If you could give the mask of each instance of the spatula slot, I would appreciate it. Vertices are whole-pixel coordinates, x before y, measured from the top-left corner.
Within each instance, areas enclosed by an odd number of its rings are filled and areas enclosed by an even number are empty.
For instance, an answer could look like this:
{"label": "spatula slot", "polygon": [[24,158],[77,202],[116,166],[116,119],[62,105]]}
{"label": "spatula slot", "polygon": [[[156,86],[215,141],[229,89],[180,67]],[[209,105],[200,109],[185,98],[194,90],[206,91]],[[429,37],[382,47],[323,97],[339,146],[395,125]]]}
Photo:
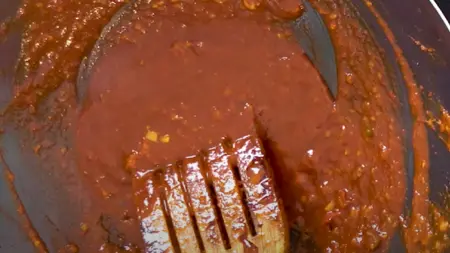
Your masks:
{"label": "spatula slot", "polygon": [[221,234],[225,249],[231,249],[230,239],[229,238],[227,233],[223,216],[218,204],[217,194],[214,188],[214,186],[212,182],[211,173],[208,168],[207,164],[203,155],[201,155],[203,163],[202,161],[201,171],[203,172],[203,176],[205,177],[208,189],[213,205],[216,215],[218,222],[219,229]]}
{"label": "spatula slot", "polygon": [[185,181],[184,175],[182,172],[182,162],[178,162],[175,168],[179,178],[180,178],[180,184],[185,202],[187,204],[188,210],[192,223],[192,224],[195,234],[196,239],[198,243],[199,247],[202,252],[205,252],[205,247],[201,238],[200,232],[195,214],[192,207],[191,202],[192,201],[188,193],[187,188]]}
{"label": "spatula slot", "polygon": [[170,215],[170,211],[169,206],[167,202],[167,197],[164,188],[164,182],[162,178],[162,173],[156,172],[155,176],[157,180],[159,191],[159,195],[162,205],[162,209],[163,215],[165,219],[169,234],[169,237],[175,252],[177,253],[181,253],[180,245],[177,238],[176,233],[172,219]]}
{"label": "spatula slot", "polygon": [[244,186],[238,165],[237,164],[237,159],[235,154],[235,150],[233,148],[233,140],[230,138],[223,138],[223,145],[229,157],[229,163],[231,164],[231,168],[235,179],[238,184],[239,192],[239,196],[242,202],[245,216],[248,228],[251,236],[256,236],[257,234],[254,221],[253,216],[248,206],[247,192]]}
{"label": "spatula slot", "polygon": [[254,222],[252,213],[248,207],[247,195],[246,191],[242,182],[241,176],[239,172],[239,168],[237,166],[233,166],[233,173],[235,177],[239,184],[238,184],[240,196],[241,199],[243,204],[243,207],[247,223],[250,233],[253,237],[257,235]]}

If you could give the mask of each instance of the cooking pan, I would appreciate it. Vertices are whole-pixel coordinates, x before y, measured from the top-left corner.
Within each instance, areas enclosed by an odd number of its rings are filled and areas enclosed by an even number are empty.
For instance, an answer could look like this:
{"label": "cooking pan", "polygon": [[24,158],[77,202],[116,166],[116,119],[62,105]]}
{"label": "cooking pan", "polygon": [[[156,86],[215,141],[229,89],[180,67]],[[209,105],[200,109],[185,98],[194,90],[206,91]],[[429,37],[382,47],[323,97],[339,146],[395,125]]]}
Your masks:
{"label": "cooking pan", "polygon": [[[71,157],[66,157],[63,164],[52,164],[51,160],[36,156],[32,149],[22,147],[35,144],[28,142],[24,130],[5,123],[0,128],[3,133],[0,142],[2,150],[0,190],[0,252],[34,252],[36,247],[20,224],[25,224],[38,234],[45,245],[42,249],[55,252],[72,242],[81,242],[82,234],[73,231],[79,231],[79,218],[90,204],[88,198],[83,198],[84,191],[80,175]],[[394,33],[398,43],[402,49],[418,83],[424,87],[425,91],[431,91],[444,107],[450,108],[450,67],[447,61],[450,60],[450,32],[432,4],[426,0],[410,1],[406,6],[403,0],[380,0],[373,3]],[[406,197],[405,213],[409,209],[411,198],[411,179],[414,174],[410,141],[411,117],[404,84],[394,53],[381,28],[362,1],[353,0],[354,5],[361,16],[362,21],[371,31],[377,42],[384,51],[386,64],[391,73],[394,88],[400,95],[402,106],[402,123],[407,133],[405,138],[408,190]],[[450,155],[446,147],[433,131],[428,130],[430,161],[430,199],[438,205],[443,206],[444,198],[442,194],[449,184],[450,174]],[[11,101],[14,84],[15,67],[20,48],[20,31],[15,31],[9,35],[5,42],[0,43],[0,112]],[[14,14],[19,4],[19,0],[11,0],[0,3],[0,21]],[[398,233],[391,242],[390,252],[406,252]],[[48,131],[62,145],[70,145],[71,137],[56,131]],[[419,41],[428,47],[435,49],[435,58],[423,50],[413,41]],[[30,220],[24,221],[22,216],[17,215],[18,199]],[[13,185],[3,176],[9,171],[15,176]],[[41,172],[44,166],[46,173]],[[69,194],[75,191],[79,194]],[[11,191],[13,186],[15,193]]]}

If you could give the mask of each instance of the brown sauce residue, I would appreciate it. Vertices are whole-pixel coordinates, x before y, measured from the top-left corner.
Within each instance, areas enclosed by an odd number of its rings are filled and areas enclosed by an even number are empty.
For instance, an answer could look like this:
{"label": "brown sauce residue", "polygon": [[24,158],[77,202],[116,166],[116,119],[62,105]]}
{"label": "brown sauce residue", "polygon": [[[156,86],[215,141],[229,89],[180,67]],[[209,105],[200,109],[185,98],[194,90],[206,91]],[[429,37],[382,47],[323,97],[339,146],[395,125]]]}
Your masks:
{"label": "brown sauce residue", "polygon": [[430,56],[434,57],[436,53],[436,50],[433,48],[425,46],[422,42],[416,39],[411,36],[410,37],[410,38],[414,43],[417,46],[424,52],[429,54]]}
{"label": "brown sauce residue", "polygon": [[[128,28],[112,34],[115,43],[97,63],[89,81],[88,97],[89,105],[79,114],[75,93],[75,80],[81,59],[87,55],[110,17],[128,1],[81,0],[75,1],[28,0],[20,7],[16,17],[25,27],[13,101],[3,114],[2,120],[8,119],[29,130],[36,155],[63,160],[60,153],[77,155],[77,164],[91,199],[81,222],[89,228],[87,235],[72,245],[81,252],[140,252],[143,244],[132,193],[131,178],[125,159],[143,143],[142,133],[147,133],[149,159],[137,167],[145,168],[170,161],[210,146],[222,136],[240,132],[242,127],[238,119],[242,105],[253,104],[268,135],[264,144],[274,164],[275,175],[290,225],[308,234],[316,250],[327,252],[365,252],[386,250],[395,229],[404,223],[406,244],[410,253],[441,240],[430,239],[432,228],[446,226],[441,215],[428,207],[428,164],[427,141],[424,127],[425,117],[416,83],[391,31],[371,5],[367,3],[383,27],[396,53],[407,84],[413,114],[417,119],[413,129],[415,161],[414,194],[411,220],[402,223],[401,218],[404,204],[405,176],[401,127],[398,121],[398,100],[390,89],[380,52],[369,34],[361,25],[344,1],[322,0],[312,1],[324,17],[335,45],[339,77],[339,97],[335,103],[331,101],[318,73],[304,55],[297,42],[291,37],[289,28],[279,21],[299,15],[302,9],[291,1],[245,1],[241,4],[251,10],[268,8],[271,12],[234,11],[234,2],[222,3],[188,1],[167,8],[157,3],[134,14],[131,24],[122,23]],[[48,131],[59,131],[68,136],[75,132],[75,147],[57,146],[58,154],[48,151],[41,141]],[[39,238],[28,219],[30,239]],[[47,252],[41,239],[35,246],[38,251]],[[15,25],[0,25],[0,35]],[[436,226],[429,223],[429,214],[436,218]],[[250,244],[248,251],[254,252]]]}
{"label": "brown sauce residue", "polygon": [[449,151],[450,149],[450,115],[448,111],[436,100],[433,94],[429,93],[426,102],[428,102],[428,109],[426,112],[426,118],[427,116],[426,124],[432,129],[436,132],[439,138],[446,146]]}
{"label": "brown sauce residue", "polygon": [[21,200],[17,191],[14,180],[14,175],[4,160],[2,151],[0,149],[0,162],[3,168],[4,172],[5,180],[12,195],[15,202],[16,210],[19,215],[19,219],[23,229],[35,248],[39,253],[45,253],[49,252],[49,251],[45,243],[42,239],[39,234],[34,227]]}
{"label": "brown sauce residue", "polygon": [[[426,112],[421,97],[421,90],[414,79],[413,74],[404,57],[402,49],[396,44],[395,37],[389,27],[369,1],[366,1],[366,5],[377,18],[392,46],[394,50],[408,87],[409,102],[411,106],[412,114],[414,116],[413,129],[414,170],[413,195],[411,216],[403,222],[405,244],[408,252],[440,252],[444,251],[449,242],[448,236],[442,236],[442,234],[448,234],[448,219],[428,200],[429,190],[429,165],[428,142],[425,127],[427,123],[435,130],[434,120],[427,120],[430,112]],[[441,133],[445,133],[447,126],[446,118],[448,115],[443,107],[439,106],[439,110],[441,113],[441,118],[435,119],[435,123],[440,127],[440,138],[444,140]]]}

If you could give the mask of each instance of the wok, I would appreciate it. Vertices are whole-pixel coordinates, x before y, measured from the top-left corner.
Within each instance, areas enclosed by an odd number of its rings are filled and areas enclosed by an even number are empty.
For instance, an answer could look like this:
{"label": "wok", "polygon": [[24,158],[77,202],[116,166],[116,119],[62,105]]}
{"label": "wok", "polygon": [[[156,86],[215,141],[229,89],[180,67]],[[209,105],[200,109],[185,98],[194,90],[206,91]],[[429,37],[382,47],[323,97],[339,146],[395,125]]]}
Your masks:
{"label": "wok", "polygon": [[[64,170],[51,170],[59,173],[42,173],[41,167],[57,167],[62,165],[43,159],[39,159],[28,149],[22,149],[22,145],[32,145],[20,141],[21,130],[5,124],[2,128],[4,132],[0,141],[4,159],[0,164],[2,176],[0,183],[0,252],[33,252],[35,248],[23,229],[18,224],[21,218],[17,215],[14,195],[9,191],[10,186],[3,176],[5,171],[11,170],[15,176],[14,186],[21,200],[32,225],[51,252],[56,252],[72,241],[79,241],[82,235],[73,231],[79,229],[79,217],[85,205],[89,205],[89,199],[83,199],[81,180],[73,162],[68,157]],[[450,31],[431,2],[425,0],[410,1],[405,5],[404,0],[380,0],[373,3],[375,7],[389,24],[415,76],[416,81],[428,91],[432,91],[445,108],[450,108],[450,66],[447,62],[450,58]],[[443,205],[444,198],[441,193],[445,192],[450,180],[450,154],[446,147],[433,131],[428,130],[430,162],[430,199],[438,205]],[[405,130],[410,130],[411,118],[406,100],[406,91],[393,50],[373,15],[369,11],[362,1],[352,0],[361,17],[373,34],[377,42],[386,53],[385,62],[391,67],[395,84],[402,97],[403,122]],[[0,108],[2,111],[12,98],[16,62],[20,49],[20,31],[14,31],[5,42],[0,43],[0,68],[3,72],[0,76]],[[0,2],[0,21],[14,14],[19,4],[20,0],[10,0]],[[410,206],[412,186],[411,182],[414,171],[412,164],[412,153],[408,151],[406,155],[408,189],[405,210]],[[406,252],[398,233],[391,241],[390,252]],[[417,46],[411,37],[434,49],[439,60],[433,58]],[[70,137],[62,136],[58,140],[70,146]],[[71,191],[80,191],[79,197],[68,197]],[[410,149],[407,136],[405,143],[406,148]],[[61,133],[48,133],[57,135]]]}

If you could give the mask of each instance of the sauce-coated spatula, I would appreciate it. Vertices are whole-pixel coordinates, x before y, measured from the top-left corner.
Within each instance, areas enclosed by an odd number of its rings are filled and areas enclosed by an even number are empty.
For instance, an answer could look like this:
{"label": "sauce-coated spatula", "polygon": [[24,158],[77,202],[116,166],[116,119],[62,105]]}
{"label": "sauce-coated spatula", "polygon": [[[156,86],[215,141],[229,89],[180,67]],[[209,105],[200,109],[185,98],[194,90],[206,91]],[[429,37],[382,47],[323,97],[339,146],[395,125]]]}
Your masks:
{"label": "sauce-coated spatula", "polygon": [[133,187],[138,216],[141,224],[141,230],[147,252],[184,252],[188,253],[203,252],[286,252],[288,247],[288,230],[280,198],[276,194],[275,183],[260,140],[256,135],[252,134],[234,140],[224,139],[221,143],[195,155],[189,156],[175,163],[145,170],[135,169]]}

